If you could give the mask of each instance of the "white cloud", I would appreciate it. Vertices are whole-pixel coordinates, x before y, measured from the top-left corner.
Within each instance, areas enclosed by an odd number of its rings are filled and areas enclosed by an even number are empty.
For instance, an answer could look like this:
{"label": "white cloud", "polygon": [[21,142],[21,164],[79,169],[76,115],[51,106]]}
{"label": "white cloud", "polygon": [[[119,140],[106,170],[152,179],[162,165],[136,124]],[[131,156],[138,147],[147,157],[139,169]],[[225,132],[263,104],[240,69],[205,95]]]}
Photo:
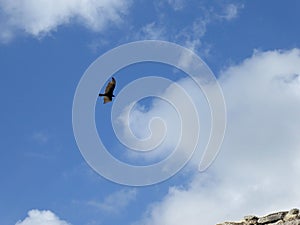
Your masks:
{"label": "white cloud", "polygon": [[199,18],[194,21],[190,26],[188,26],[176,35],[176,39],[181,40],[182,40],[184,46],[192,50],[193,51],[197,51],[199,47],[201,47],[202,42],[201,41],[201,40],[205,34],[207,29],[207,25],[209,24],[211,19],[209,17],[205,17],[203,18]]}
{"label": "white cloud", "polygon": [[137,33],[137,35],[136,39],[154,39],[152,40],[161,39],[165,39],[166,37],[166,35],[164,27],[157,24],[158,23],[153,22],[148,24],[147,24],[141,28],[140,32]]}
{"label": "white cloud", "polygon": [[65,221],[60,219],[52,212],[48,210],[41,210],[43,211],[37,210],[31,210],[28,212],[28,216],[22,221],[19,221],[15,224],[18,225],[71,225],[71,224]]}
{"label": "white cloud", "polygon": [[176,35],[176,39],[182,41],[184,46],[196,52],[202,47],[201,52],[205,51],[209,52],[209,47],[203,48],[202,43],[202,39],[207,31],[207,27],[213,22],[217,20],[222,21],[228,21],[232,20],[237,17],[238,14],[243,7],[243,5],[235,4],[230,4],[224,5],[222,11],[219,11],[213,8],[208,8],[204,7],[198,18],[196,18],[192,24],[188,26]]}
{"label": "white cloud", "polygon": [[240,220],[244,215],[251,214],[262,215],[277,210],[287,210],[294,207],[300,207],[300,182],[298,178],[300,174],[299,164],[300,150],[299,128],[300,124],[300,49],[295,49],[288,51],[279,51],[257,52],[251,57],[238,64],[226,69],[221,75],[220,82],[223,88],[228,112],[228,123],[226,137],[221,151],[216,161],[205,173],[196,174],[192,182],[186,187],[172,187],[163,200],[152,205],[138,224],[149,225],[180,225],[184,224],[197,225],[209,225],[229,220]]}
{"label": "white cloud", "polygon": [[[219,5],[209,6],[200,2],[189,4],[185,4],[186,2],[179,0],[160,0],[153,2],[156,6],[156,19],[152,22],[146,24],[140,27],[138,31],[135,31],[130,34],[130,39],[138,40],[143,39],[156,39],[174,42],[184,46],[196,52],[199,52],[203,55],[208,56],[211,46],[202,44],[202,40],[207,31],[207,28],[211,23],[216,22],[230,21],[237,17],[239,12],[243,7],[243,5],[234,3],[226,4],[220,3],[222,7],[216,7]],[[166,6],[171,6],[175,11],[171,13],[169,13]],[[196,7],[197,9],[197,14],[188,14],[190,9],[192,13]],[[180,17],[181,19],[180,23],[173,17]],[[188,19],[184,18],[188,15]],[[188,24],[184,21],[188,21]]]}
{"label": "white cloud", "polygon": [[229,4],[224,7],[224,12],[220,15],[218,16],[222,19],[231,20],[237,17],[238,15],[239,10],[245,6],[243,5],[233,4]]}
{"label": "white cloud", "polygon": [[108,24],[116,24],[122,22],[122,17],[126,12],[130,4],[130,1],[116,0],[64,0],[60,1],[44,0],[37,1],[33,0],[17,0],[13,1],[7,0],[0,0],[0,16],[1,20],[0,25],[0,40],[4,41],[8,41],[18,32],[25,33],[36,37],[40,37],[56,30],[59,26],[68,24],[72,22],[79,22],[83,24],[87,27],[95,31],[100,31],[105,28]]}
{"label": "white cloud", "polygon": [[184,0],[167,0],[168,4],[176,11],[181,10],[183,9],[185,4]]}
{"label": "white cloud", "polygon": [[133,189],[122,189],[112,194],[107,196],[102,202],[94,201],[90,201],[89,200],[88,205],[98,208],[99,210],[111,213],[117,213],[124,209],[130,203],[134,200],[136,199],[137,191],[138,190],[131,188]]}
{"label": "white cloud", "polygon": [[32,139],[39,143],[44,144],[48,142],[49,140],[49,134],[47,132],[43,131],[37,131],[39,132],[34,132],[32,136]]}
{"label": "white cloud", "polygon": [[[190,79],[182,79],[169,86],[161,95],[165,100],[158,98],[153,99],[148,111],[144,106],[138,103],[137,106],[131,109],[125,109],[117,118],[116,123],[118,127],[117,129],[120,135],[123,135],[122,139],[126,140],[127,146],[135,146],[131,148],[134,149],[136,145],[138,149],[154,149],[146,152],[142,151],[126,151],[129,159],[133,160],[142,159],[149,163],[156,162],[165,158],[175,150],[180,142],[186,147],[191,145],[189,138],[194,136],[197,137],[197,132],[187,138],[181,138],[182,123],[191,124],[189,131],[195,131],[198,127],[198,123],[194,119],[193,112],[191,108],[193,103],[198,111],[196,117],[200,116],[201,129],[200,136],[200,144],[197,149],[200,153],[204,148],[209,138],[210,122],[210,112],[204,95],[195,82]],[[154,118],[160,118],[163,122],[167,132],[161,128],[163,127],[154,124],[152,120]],[[136,136],[139,139],[144,139],[146,143],[137,143],[135,139],[131,139],[132,135]],[[127,132],[126,126],[128,125],[128,119],[127,114],[129,114],[129,125],[132,132]],[[195,164],[199,164],[199,158],[195,158]],[[188,154],[183,147],[182,152],[184,154]],[[180,86],[184,91],[180,90]],[[161,137],[163,141],[161,143]]]}

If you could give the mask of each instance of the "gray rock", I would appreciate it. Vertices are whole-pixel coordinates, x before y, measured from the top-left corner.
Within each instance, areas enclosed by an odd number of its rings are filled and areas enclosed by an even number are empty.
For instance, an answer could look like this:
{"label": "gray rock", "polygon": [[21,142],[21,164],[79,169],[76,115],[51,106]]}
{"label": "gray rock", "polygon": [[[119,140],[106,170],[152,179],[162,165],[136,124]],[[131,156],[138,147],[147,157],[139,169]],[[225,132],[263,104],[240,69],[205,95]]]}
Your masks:
{"label": "gray rock", "polygon": [[289,221],[299,219],[299,214],[298,216],[299,212],[299,209],[292,209],[285,215],[284,220],[285,221]]}
{"label": "gray rock", "polygon": [[284,225],[284,221],[282,220],[280,220],[274,223],[269,223],[266,225]]}
{"label": "gray rock", "polygon": [[244,216],[244,220],[247,221],[258,219],[258,217],[253,215],[247,215],[249,216]]}
{"label": "gray rock", "polygon": [[262,217],[258,219],[258,224],[264,224],[273,223],[283,219],[284,217],[288,212],[284,211],[286,212],[279,212],[270,214],[266,216]]}
{"label": "gray rock", "polygon": [[245,216],[243,221],[237,222],[227,222],[216,224],[219,225],[300,225],[300,214],[299,209],[291,209],[290,211],[286,211],[274,213],[261,217],[259,217],[252,215]]}
{"label": "gray rock", "polygon": [[299,218],[298,214],[289,214],[289,213],[284,217],[284,221],[288,221],[295,220]]}
{"label": "gray rock", "polygon": [[244,219],[245,220],[247,225],[256,225],[258,220],[258,217],[253,215],[247,215],[249,216],[245,216]]}
{"label": "gray rock", "polygon": [[226,222],[218,224],[216,225],[244,225],[246,224],[242,221],[240,222]]}
{"label": "gray rock", "polygon": [[299,214],[299,209],[295,208],[293,209],[292,209],[287,213],[293,215],[295,214]]}
{"label": "gray rock", "polygon": [[300,219],[298,219],[296,220],[284,222],[284,225],[300,225]]}

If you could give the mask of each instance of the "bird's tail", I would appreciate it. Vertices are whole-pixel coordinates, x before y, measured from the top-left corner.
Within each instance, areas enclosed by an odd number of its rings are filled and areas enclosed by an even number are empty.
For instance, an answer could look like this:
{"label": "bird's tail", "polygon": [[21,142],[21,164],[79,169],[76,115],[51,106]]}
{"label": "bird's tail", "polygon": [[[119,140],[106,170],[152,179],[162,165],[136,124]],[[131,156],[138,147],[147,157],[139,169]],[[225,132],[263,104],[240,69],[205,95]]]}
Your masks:
{"label": "bird's tail", "polygon": [[99,96],[105,96],[105,94],[99,94]]}

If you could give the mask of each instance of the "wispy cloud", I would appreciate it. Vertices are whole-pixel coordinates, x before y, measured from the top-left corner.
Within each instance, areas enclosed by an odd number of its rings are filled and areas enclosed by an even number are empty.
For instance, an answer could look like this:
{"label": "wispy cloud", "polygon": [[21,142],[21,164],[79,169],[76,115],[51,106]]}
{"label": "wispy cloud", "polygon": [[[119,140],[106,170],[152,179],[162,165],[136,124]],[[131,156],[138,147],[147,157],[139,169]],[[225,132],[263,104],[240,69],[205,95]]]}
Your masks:
{"label": "wispy cloud", "polygon": [[154,39],[152,40],[158,39],[162,40],[166,39],[166,31],[164,27],[156,22],[152,22],[145,25],[141,28],[139,32],[136,33],[134,39],[139,39],[137,40],[144,39]]}
{"label": "wispy cloud", "polygon": [[239,12],[243,7],[244,9],[244,5],[242,4],[229,4],[224,6],[223,12],[221,12],[218,16],[220,19],[231,20],[237,17]]}
{"label": "wispy cloud", "polygon": [[[207,56],[209,54],[211,45],[203,43],[203,39],[207,31],[209,25],[213,23],[227,22],[237,18],[239,13],[243,8],[243,4],[232,3],[222,4],[215,7],[209,6],[203,3],[195,2],[192,4],[187,4],[183,1],[179,0],[166,0],[162,1],[157,1],[153,4],[157,4],[155,18],[151,23],[144,24],[140,27],[131,27],[132,31],[128,39],[138,40],[149,39],[156,39],[174,42],[184,46],[198,53],[201,52],[201,55]],[[189,14],[188,12],[196,11],[189,9],[192,7],[197,8],[197,14]],[[170,6],[174,9],[171,13],[167,11]],[[177,21],[177,17],[182,18],[180,22]],[[189,17],[186,21],[185,22],[185,17]]]}
{"label": "wispy cloud", "polygon": [[32,139],[37,142],[43,144],[47,143],[49,141],[49,137],[50,138],[48,133],[44,131],[37,131],[39,132],[34,132],[32,135]]}
{"label": "wispy cloud", "polygon": [[183,0],[167,0],[167,3],[176,11],[181,10],[183,9],[185,5],[185,1]]}
{"label": "wispy cloud", "polygon": [[128,204],[129,204],[136,199],[137,191],[136,189],[132,188],[130,189],[123,189],[109,195],[102,201],[98,201],[92,200],[87,203],[89,205],[95,207],[100,210],[104,212],[111,213],[118,213],[128,206]]}

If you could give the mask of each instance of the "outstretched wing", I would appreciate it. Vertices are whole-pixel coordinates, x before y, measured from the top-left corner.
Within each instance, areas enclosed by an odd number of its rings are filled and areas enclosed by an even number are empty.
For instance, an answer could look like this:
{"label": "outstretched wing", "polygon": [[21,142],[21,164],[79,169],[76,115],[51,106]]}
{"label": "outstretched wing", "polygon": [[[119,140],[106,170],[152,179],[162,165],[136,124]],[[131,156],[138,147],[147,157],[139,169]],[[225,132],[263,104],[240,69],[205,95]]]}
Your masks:
{"label": "outstretched wing", "polygon": [[115,88],[116,84],[116,80],[112,77],[112,79],[108,84],[105,90],[105,95],[110,95],[108,96],[113,95],[113,92]]}

